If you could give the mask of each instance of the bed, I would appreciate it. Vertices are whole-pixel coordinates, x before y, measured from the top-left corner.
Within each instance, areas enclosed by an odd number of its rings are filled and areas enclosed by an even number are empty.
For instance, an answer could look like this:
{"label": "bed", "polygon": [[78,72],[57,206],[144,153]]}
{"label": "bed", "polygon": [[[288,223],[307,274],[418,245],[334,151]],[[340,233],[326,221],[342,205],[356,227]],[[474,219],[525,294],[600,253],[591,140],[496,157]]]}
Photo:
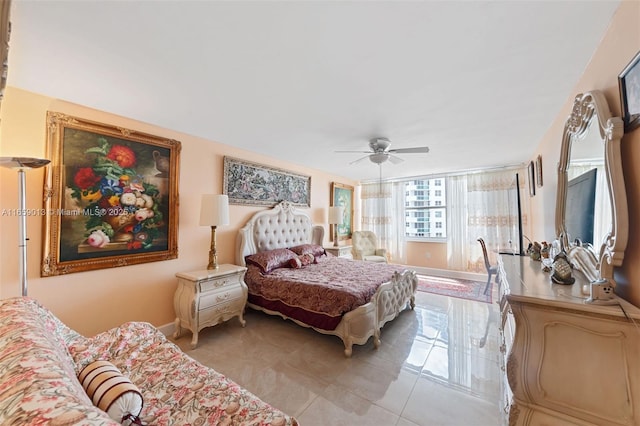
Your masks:
{"label": "bed", "polygon": [[[239,230],[235,262],[248,268],[245,280],[249,289],[248,306],[271,315],[277,315],[289,319],[302,326],[311,328],[321,333],[338,336],[344,343],[346,357],[351,357],[354,344],[363,345],[372,337],[375,349],[381,345],[380,335],[382,327],[406,309],[415,307],[415,294],[418,280],[415,272],[401,265],[373,263],[336,257],[325,253],[322,247],[324,228],[318,225],[314,226],[306,213],[296,210],[289,202],[281,202],[272,209],[258,212]],[[276,287],[285,291],[277,294]]]}

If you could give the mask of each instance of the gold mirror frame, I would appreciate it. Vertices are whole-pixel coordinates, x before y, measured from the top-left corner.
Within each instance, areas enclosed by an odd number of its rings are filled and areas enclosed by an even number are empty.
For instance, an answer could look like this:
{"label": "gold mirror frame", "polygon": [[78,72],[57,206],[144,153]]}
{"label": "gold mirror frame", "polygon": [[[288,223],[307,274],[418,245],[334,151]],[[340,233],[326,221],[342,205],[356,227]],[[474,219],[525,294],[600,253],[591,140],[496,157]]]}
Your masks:
{"label": "gold mirror frame", "polygon": [[[590,281],[602,278],[615,285],[613,277],[613,267],[622,265],[628,238],[628,211],[621,157],[621,139],[624,132],[622,119],[611,115],[606,99],[600,90],[576,95],[571,115],[567,120],[564,128],[558,172],[558,186],[556,208],[556,234],[563,247],[576,267],[581,270]],[[568,176],[572,142],[585,134],[593,119],[597,120],[599,133],[603,141],[604,155],[604,167],[611,210],[611,226],[609,232],[604,236],[602,245],[594,248],[597,252],[576,245],[569,241],[565,223]]]}

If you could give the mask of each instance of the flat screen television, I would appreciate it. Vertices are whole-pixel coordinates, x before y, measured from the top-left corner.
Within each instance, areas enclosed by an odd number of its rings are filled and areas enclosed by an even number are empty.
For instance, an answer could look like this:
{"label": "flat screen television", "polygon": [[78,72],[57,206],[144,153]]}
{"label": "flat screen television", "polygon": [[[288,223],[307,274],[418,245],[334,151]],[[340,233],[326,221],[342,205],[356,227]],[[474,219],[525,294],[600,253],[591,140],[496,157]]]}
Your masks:
{"label": "flat screen television", "polygon": [[518,228],[518,255],[524,256],[525,254],[523,234],[523,226],[521,206],[521,200],[519,179],[519,175],[520,174],[516,173],[516,186],[517,206]]}
{"label": "flat screen television", "polygon": [[[507,191],[507,199],[509,216],[508,237],[508,247],[500,247],[499,254],[521,255],[523,256],[526,254],[523,242],[524,237],[523,232],[523,227],[521,206],[520,185],[520,178],[518,173],[515,174],[515,184],[510,187]],[[510,219],[515,217],[518,222],[514,224]],[[517,241],[514,241],[515,235],[517,231]]]}
{"label": "flat screen television", "polygon": [[579,239],[584,243],[594,244],[594,224],[597,172],[595,168],[568,181],[565,210],[565,224],[570,242]]}

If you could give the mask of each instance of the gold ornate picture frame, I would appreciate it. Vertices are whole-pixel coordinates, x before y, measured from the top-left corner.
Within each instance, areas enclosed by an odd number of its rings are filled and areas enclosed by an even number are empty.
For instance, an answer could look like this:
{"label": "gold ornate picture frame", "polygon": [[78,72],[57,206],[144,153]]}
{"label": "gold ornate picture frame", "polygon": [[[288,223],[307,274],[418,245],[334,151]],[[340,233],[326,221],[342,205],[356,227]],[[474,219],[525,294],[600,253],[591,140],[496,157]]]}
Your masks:
{"label": "gold ornate picture frame", "polygon": [[536,183],[537,187],[542,187],[543,185],[543,177],[542,160],[542,156],[538,154],[535,165],[536,177]]}
{"label": "gold ornate picture frame", "polygon": [[46,169],[44,191],[44,233],[41,275],[45,277],[76,272],[101,269],[178,258],[178,190],[180,142],[148,134],[49,111],[47,115],[47,157],[53,161]]}
{"label": "gold ornate picture frame", "polygon": [[[338,225],[337,234],[338,240],[347,240],[352,238],[354,211],[354,187],[352,186],[335,182],[331,182],[331,195],[330,206],[344,206],[344,212],[343,223]],[[333,227],[337,225],[330,224],[330,235],[333,240],[334,231]]]}

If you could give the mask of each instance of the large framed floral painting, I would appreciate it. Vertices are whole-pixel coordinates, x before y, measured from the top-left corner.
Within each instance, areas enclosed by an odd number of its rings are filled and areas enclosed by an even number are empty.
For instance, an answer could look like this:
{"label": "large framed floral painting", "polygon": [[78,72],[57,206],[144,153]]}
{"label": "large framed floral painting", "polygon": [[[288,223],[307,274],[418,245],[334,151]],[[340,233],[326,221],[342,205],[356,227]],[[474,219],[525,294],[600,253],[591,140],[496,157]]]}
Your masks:
{"label": "large framed floral painting", "polygon": [[53,161],[46,171],[45,184],[44,228],[45,232],[41,276],[49,276],[177,258],[178,216],[178,187],[180,142],[114,126],[94,122],[56,112],[47,112],[47,141],[48,157]]}
{"label": "large framed floral painting", "polygon": [[330,206],[342,206],[344,207],[342,223],[337,225],[330,225],[330,234],[334,236],[333,227],[338,226],[337,233],[338,240],[346,240],[351,239],[353,227],[354,205],[354,187],[352,186],[335,182],[332,182],[331,187],[331,195]]}

